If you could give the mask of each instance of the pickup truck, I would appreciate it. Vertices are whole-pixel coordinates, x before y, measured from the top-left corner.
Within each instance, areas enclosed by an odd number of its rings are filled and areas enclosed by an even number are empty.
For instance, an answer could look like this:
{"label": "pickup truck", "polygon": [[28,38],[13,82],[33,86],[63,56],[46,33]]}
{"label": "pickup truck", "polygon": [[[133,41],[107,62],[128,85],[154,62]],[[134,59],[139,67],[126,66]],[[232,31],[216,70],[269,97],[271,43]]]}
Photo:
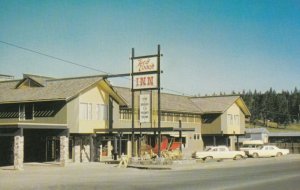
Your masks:
{"label": "pickup truck", "polygon": [[246,140],[245,142],[244,140],[242,147],[241,146],[240,150],[245,152],[249,150],[253,150],[260,149],[264,144],[262,140]]}
{"label": "pickup truck", "polygon": [[235,160],[245,158],[246,156],[244,151],[231,151],[225,146],[216,146],[214,147],[210,147],[204,151],[200,151],[193,153],[192,157],[197,159],[201,159],[206,161],[212,159],[233,159]]}
{"label": "pickup truck", "polygon": [[259,149],[253,150],[249,150],[245,151],[248,156],[256,158],[259,157],[269,157],[276,156],[276,157],[289,154],[289,150],[287,149],[280,149],[277,147],[273,145],[265,145]]}

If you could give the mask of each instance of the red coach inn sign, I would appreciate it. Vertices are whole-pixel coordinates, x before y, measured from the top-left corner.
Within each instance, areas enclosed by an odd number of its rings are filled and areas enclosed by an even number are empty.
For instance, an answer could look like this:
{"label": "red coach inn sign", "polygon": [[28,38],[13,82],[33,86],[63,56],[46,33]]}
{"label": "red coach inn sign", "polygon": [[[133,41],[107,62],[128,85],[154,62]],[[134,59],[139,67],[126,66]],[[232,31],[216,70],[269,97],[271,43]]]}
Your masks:
{"label": "red coach inn sign", "polygon": [[[158,98],[157,99],[157,111],[158,119],[157,123],[158,123],[157,129],[158,135],[157,133],[158,139],[158,155],[160,158],[161,128],[161,124],[160,101],[160,55],[161,57],[160,50],[160,45],[158,45],[158,49],[157,54],[152,55],[140,56],[136,57],[134,54],[134,50],[132,47],[132,58],[131,56],[132,64],[132,74],[131,72],[132,80],[132,88],[131,92],[132,95],[131,100],[132,104],[132,108],[135,108],[134,103],[135,91],[140,91],[139,102],[139,106],[140,112],[139,116],[140,128],[143,123],[147,123],[151,122],[152,104],[151,95],[153,90],[157,91]],[[134,124],[135,111],[132,111],[132,141],[134,143],[135,122]],[[134,148],[133,143],[132,144],[132,151]],[[147,91],[142,94],[141,91]]]}
{"label": "red coach inn sign", "polygon": [[158,86],[158,79],[157,81],[158,76],[157,73],[151,74],[147,74],[145,73],[153,72],[157,72],[158,67],[157,58],[158,57],[150,57],[148,58],[144,58],[134,59],[133,62],[133,73],[138,75],[134,75],[133,78],[133,89],[156,89]]}

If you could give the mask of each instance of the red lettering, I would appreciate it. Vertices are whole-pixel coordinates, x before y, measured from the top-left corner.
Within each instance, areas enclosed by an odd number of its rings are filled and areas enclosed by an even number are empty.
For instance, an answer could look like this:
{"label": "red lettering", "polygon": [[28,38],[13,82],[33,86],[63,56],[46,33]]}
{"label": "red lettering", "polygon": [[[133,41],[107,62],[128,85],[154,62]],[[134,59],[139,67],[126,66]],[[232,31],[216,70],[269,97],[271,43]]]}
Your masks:
{"label": "red lettering", "polygon": [[150,75],[151,76],[147,75],[149,76],[141,76],[137,77],[133,80],[136,80],[134,81],[135,83],[135,87],[142,88],[147,87],[151,88],[155,86],[156,86],[154,82],[155,82],[154,79],[155,81],[155,77]]}
{"label": "red lettering", "polygon": [[153,76],[149,77],[147,77],[147,85],[149,86],[153,86]]}
{"label": "red lettering", "polygon": [[140,79],[141,86],[146,86],[146,77],[143,77],[141,78]]}
{"label": "red lettering", "polygon": [[139,72],[148,71],[152,71],[154,69],[155,65],[152,63],[151,63],[149,58],[147,59],[140,59],[138,63],[138,70]]}
{"label": "red lettering", "polygon": [[136,78],[136,85],[138,88],[139,84],[139,78]]}

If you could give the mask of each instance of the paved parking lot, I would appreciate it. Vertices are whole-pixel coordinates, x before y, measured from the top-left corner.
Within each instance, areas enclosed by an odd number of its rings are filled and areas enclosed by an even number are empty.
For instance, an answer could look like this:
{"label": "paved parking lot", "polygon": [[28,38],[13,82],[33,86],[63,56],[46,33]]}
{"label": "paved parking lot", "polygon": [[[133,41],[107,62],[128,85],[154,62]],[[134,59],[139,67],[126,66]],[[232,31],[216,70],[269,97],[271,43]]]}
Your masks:
{"label": "paved parking lot", "polygon": [[[263,174],[265,180],[270,179],[277,179],[294,180],[294,178],[300,179],[300,154],[292,155],[276,158],[250,158],[243,160],[226,160],[219,162],[214,161],[206,163],[188,163],[176,164],[172,166],[172,170],[141,170],[133,168],[118,168],[114,165],[99,163],[90,163],[70,164],[66,167],[61,167],[54,164],[43,164],[33,163],[25,164],[24,171],[15,171],[10,167],[4,167],[0,168],[0,189],[92,189],[146,189],[167,188],[180,189],[184,188],[191,189],[199,189],[199,184],[203,187],[214,187],[214,189],[225,189],[226,185],[233,188],[232,183],[228,183],[228,180],[234,180],[238,179],[245,182],[240,186],[244,188],[248,185],[248,178],[254,178]],[[225,181],[221,183],[219,180],[215,185],[210,184],[214,180],[218,180],[217,177]],[[264,184],[260,177],[255,184]],[[277,167],[279,172],[278,172],[274,173]],[[283,175],[279,175],[281,171]],[[278,181],[282,184],[284,182]],[[248,173],[243,171],[249,171]]]}

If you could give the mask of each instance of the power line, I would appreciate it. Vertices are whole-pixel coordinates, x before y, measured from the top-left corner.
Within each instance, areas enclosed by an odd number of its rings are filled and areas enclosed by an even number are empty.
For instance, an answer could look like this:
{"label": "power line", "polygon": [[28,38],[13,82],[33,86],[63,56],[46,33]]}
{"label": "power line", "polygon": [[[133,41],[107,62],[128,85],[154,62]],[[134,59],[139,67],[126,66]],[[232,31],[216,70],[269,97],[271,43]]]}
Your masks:
{"label": "power line", "polygon": [[188,95],[189,96],[194,96],[186,93],[185,93],[175,90],[170,89],[163,87],[162,90],[164,90],[176,93],[184,96]]}
{"label": "power line", "polygon": [[[67,63],[71,64],[72,65],[84,68],[95,71],[107,74],[108,75],[112,75],[113,77],[113,74],[108,72],[91,67],[87,66],[71,61],[64,59],[51,55],[35,50],[17,45],[12,43],[7,42],[0,40],[0,44],[1,43],[26,51],[40,55],[57,60]],[[174,90],[168,88],[164,88],[162,89],[168,91],[172,92],[185,96],[195,96],[180,91]],[[224,103],[211,100],[207,100],[215,103],[227,105],[227,104]],[[120,77],[128,80],[132,80],[126,76],[122,76],[122,74],[121,73]],[[124,75],[126,75],[125,73]]]}
{"label": "power line", "polygon": [[[111,75],[113,74],[102,70],[87,66],[71,61],[64,59],[51,55],[35,50],[24,47],[11,43],[0,40],[0,44],[1,43],[26,51],[44,56],[50,58],[57,60],[74,65],[80,67],[95,71],[107,74],[107,75]],[[185,96],[185,95],[192,96],[194,96],[180,91],[174,90],[167,88],[163,88],[163,90],[169,91],[175,93]],[[295,116],[297,115],[288,114],[284,114],[273,112],[269,112],[267,113],[271,113],[279,115],[286,115]],[[205,100],[210,101],[219,104],[227,105],[227,104],[220,102],[215,101],[208,99]],[[129,80],[131,80],[131,79],[125,76],[119,76],[122,78]],[[300,105],[299,108],[300,110]]]}
{"label": "power line", "polygon": [[105,71],[94,68],[77,63],[60,58],[45,53],[39,52],[41,51],[33,50],[28,48],[22,47],[18,45],[3,41],[0,40],[0,44],[1,43],[11,46],[12,46],[16,48],[20,49],[33,53],[37,54],[50,58],[54,59],[71,64],[77,66],[88,69],[99,72],[107,74],[112,74]]}

